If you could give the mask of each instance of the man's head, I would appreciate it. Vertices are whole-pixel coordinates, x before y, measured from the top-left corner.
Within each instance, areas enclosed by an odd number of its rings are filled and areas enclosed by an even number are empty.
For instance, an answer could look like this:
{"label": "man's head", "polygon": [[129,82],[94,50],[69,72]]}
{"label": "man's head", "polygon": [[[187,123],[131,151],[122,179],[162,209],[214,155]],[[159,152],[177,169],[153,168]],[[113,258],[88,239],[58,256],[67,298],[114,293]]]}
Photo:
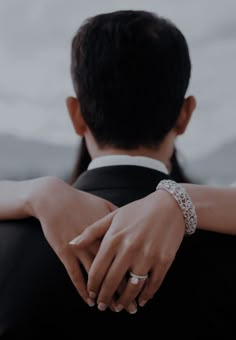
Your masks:
{"label": "man's head", "polygon": [[143,11],[118,11],[111,13],[101,14],[88,19],[81,27],[74,38],[72,44],[71,74],[77,99],[68,98],[67,104],[76,132],[83,136],[88,130],[100,148],[112,147],[123,150],[130,150],[142,147],[149,148],[156,148],[161,144],[168,133],[175,130],[176,135],[183,133],[185,129],[195,106],[194,97],[184,98],[189,84],[191,69],[191,65],[187,43],[181,32],[169,21],[154,14]]}

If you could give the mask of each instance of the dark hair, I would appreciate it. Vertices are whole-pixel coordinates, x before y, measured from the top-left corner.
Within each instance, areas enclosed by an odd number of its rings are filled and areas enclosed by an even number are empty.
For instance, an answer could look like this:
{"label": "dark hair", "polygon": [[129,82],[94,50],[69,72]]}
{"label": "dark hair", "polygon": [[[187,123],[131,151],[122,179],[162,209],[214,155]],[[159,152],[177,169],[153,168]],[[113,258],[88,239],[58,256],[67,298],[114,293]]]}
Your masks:
{"label": "dark hair", "polygon": [[68,182],[73,185],[76,181],[79,176],[85,171],[87,170],[88,166],[91,161],[91,157],[88,151],[85,140],[86,139],[82,138],[79,144],[78,152],[77,153],[77,157],[75,163],[74,168],[70,177],[69,178]]}
{"label": "dark hair", "polygon": [[182,165],[180,163],[178,155],[178,150],[175,148],[171,158],[170,161],[171,166],[170,177],[175,181],[181,183],[190,183],[194,182],[190,179],[183,169]]}
{"label": "dark hair", "polygon": [[185,38],[176,26],[168,20],[149,12],[128,10],[97,15],[89,19],[81,26],[72,42],[72,51],[71,72],[74,88],[81,107],[81,113],[100,147],[108,145],[123,149],[132,149],[140,146],[157,147],[166,135],[174,126],[178,117],[190,79],[191,66],[188,48]]}

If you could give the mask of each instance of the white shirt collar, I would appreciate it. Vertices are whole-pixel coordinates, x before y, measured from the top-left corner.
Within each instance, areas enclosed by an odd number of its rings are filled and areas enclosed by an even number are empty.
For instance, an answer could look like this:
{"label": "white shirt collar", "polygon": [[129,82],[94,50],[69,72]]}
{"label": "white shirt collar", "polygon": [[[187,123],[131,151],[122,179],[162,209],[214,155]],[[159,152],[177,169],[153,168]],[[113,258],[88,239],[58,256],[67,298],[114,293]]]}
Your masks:
{"label": "white shirt collar", "polygon": [[118,155],[117,155],[108,155],[104,156],[101,156],[93,159],[90,163],[88,167],[88,171],[89,170],[106,166],[128,165],[136,166],[140,166],[156,170],[166,174],[168,174],[168,170],[166,166],[160,161],[149,157],[141,156]]}

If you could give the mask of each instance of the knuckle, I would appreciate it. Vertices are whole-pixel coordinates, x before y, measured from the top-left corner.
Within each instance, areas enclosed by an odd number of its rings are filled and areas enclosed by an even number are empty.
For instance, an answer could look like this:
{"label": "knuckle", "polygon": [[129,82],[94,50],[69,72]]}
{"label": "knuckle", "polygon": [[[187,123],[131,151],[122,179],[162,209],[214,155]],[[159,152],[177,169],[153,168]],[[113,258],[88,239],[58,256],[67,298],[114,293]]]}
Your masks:
{"label": "knuckle", "polygon": [[103,240],[103,249],[107,250],[110,249],[115,249],[116,247],[120,242],[120,235],[118,234],[110,233],[106,235],[105,236]]}
{"label": "knuckle", "polygon": [[138,242],[135,242],[135,240],[130,238],[131,237],[127,237],[123,240],[123,244],[125,248],[126,250],[127,248],[128,253],[136,253],[139,249],[140,251],[140,246]]}
{"label": "knuckle", "polygon": [[108,240],[108,244],[110,248],[111,246],[114,250],[121,242],[121,236],[118,234],[114,234],[116,235],[112,235],[108,238],[107,242]]}
{"label": "knuckle", "polygon": [[159,262],[162,266],[166,267],[173,262],[174,258],[173,254],[171,253],[162,253],[160,254],[159,255]]}
{"label": "knuckle", "polygon": [[106,241],[109,248],[109,249],[114,248],[112,249],[117,249],[119,246],[119,249],[124,249],[127,251],[125,252],[133,253],[138,251],[139,249],[140,251],[140,241],[138,238],[137,241],[134,237],[130,237],[126,230],[121,230],[123,231],[115,232],[115,231],[106,236]]}

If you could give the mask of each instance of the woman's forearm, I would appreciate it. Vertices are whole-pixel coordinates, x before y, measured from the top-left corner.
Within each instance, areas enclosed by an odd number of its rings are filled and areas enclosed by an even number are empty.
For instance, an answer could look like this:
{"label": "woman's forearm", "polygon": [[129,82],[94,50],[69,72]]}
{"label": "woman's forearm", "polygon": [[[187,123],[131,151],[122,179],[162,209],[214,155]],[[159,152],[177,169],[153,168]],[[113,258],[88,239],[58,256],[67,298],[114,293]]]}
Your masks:
{"label": "woman's forearm", "polygon": [[43,177],[35,179],[22,181],[0,181],[0,220],[8,219],[19,219],[28,217],[33,216],[38,217],[34,210],[35,206],[42,202],[46,200],[47,196],[51,196],[53,190],[52,185],[59,187],[59,179],[52,177]]}
{"label": "woman's forearm", "polygon": [[[202,185],[186,184],[181,184],[183,186],[190,196],[195,206],[198,218],[198,228],[206,230],[231,234],[236,234],[236,188],[216,188]],[[36,179],[23,181],[0,181],[0,220],[9,219],[18,219],[36,215],[34,211],[34,207],[40,200],[41,196],[45,202],[46,192],[50,187],[51,184],[53,184],[51,191],[55,191],[55,188],[59,186],[58,181],[60,179],[48,178],[40,178]]]}
{"label": "woman's forearm", "polygon": [[9,219],[16,219],[25,218],[31,216],[30,206],[29,204],[31,195],[36,183],[37,179],[36,180],[16,181],[0,181],[0,220]]}
{"label": "woman's forearm", "polygon": [[[93,222],[101,217],[117,208],[111,203],[101,198],[85,192],[76,189],[57,177],[48,176],[46,177],[41,177],[30,180],[20,181],[0,181],[0,220],[19,219],[33,216],[43,222],[49,219],[64,219],[65,216],[75,219],[86,220],[88,225],[89,221]],[[91,216],[91,209],[93,213]]]}
{"label": "woman's forearm", "polygon": [[182,184],[185,189],[188,193],[192,200],[195,206],[198,218],[198,228],[200,229],[224,233],[231,234],[236,234],[236,188],[219,188],[200,185],[186,184]]}

